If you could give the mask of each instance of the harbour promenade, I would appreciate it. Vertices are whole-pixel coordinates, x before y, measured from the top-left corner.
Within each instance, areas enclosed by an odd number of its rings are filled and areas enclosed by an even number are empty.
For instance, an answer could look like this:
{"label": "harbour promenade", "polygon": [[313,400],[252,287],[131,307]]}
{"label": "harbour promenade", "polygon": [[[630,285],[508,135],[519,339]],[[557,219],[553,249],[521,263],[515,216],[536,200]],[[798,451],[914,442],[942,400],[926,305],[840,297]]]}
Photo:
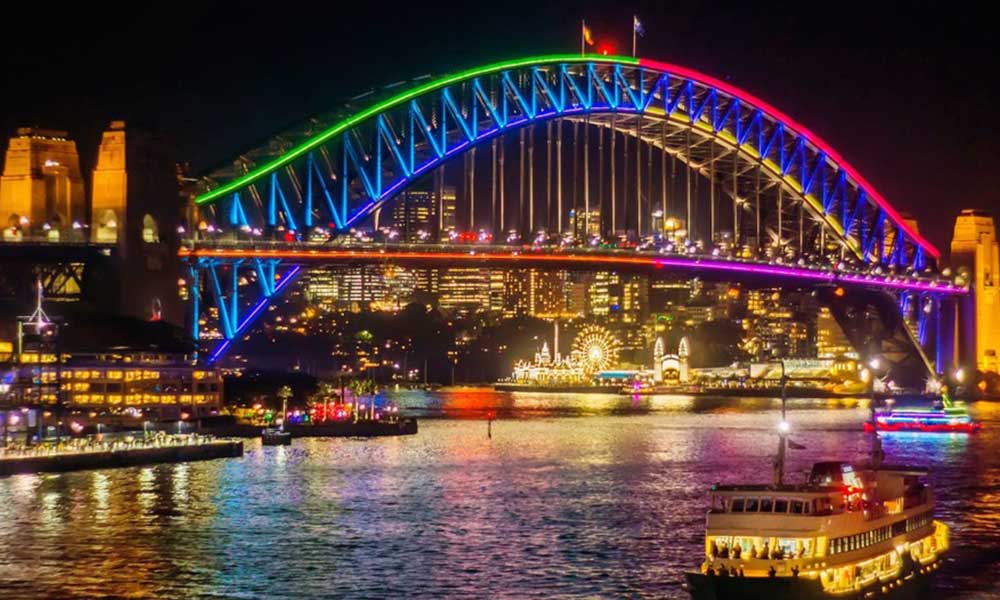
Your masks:
{"label": "harbour promenade", "polygon": [[171,463],[197,461],[243,456],[243,442],[195,434],[180,434],[170,435],[160,434],[141,437],[128,435],[109,439],[99,439],[95,437],[72,439],[61,442],[27,446],[19,445],[0,448],[0,477],[23,473],[60,472],[133,466],[161,463]]}

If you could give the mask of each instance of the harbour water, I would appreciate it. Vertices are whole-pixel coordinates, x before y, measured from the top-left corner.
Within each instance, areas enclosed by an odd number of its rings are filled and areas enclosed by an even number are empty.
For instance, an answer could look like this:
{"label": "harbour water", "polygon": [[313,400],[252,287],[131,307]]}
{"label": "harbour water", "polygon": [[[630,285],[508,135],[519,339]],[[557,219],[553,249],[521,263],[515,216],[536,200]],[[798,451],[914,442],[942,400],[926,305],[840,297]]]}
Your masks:
{"label": "harbour water", "polygon": [[[421,419],[419,435],[376,439],[302,439],[290,447],[265,448],[251,441],[244,458],[52,475],[19,475],[0,480],[0,598],[321,598],[449,597],[464,598],[682,598],[682,573],[701,562],[708,487],[716,482],[769,481],[779,407],[778,400],[511,394],[472,389],[435,392],[398,392],[393,399]],[[938,495],[939,517],[951,526],[953,550],[936,583],[939,598],[1000,598],[996,575],[1000,563],[1000,405],[978,403],[970,408],[985,425],[979,434],[885,434],[887,462],[931,465]],[[868,405],[856,400],[794,400],[789,413],[795,441],[807,447],[789,454],[788,479],[800,479],[815,459],[863,459],[870,439],[861,429]],[[489,440],[485,414],[497,413]]]}

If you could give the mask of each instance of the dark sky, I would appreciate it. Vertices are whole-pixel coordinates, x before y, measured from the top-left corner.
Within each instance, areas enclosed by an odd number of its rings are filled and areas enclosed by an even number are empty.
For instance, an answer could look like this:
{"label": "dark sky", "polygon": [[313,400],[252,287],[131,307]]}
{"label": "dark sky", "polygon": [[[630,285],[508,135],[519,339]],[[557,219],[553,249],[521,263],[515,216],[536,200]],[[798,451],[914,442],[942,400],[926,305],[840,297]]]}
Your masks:
{"label": "dark sky", "polygon": [[458,5],[369,1],[306,3],[290,0],[254,3],[204,1],[193,5],[182,2],[131,3],[127,10],[97,3],[12,3],[4,8],[0,114],[3,138],[21,124],[67,128],[80,145],[85,169],[89,169],[100,131],[109,119],[122,118],[167,132],[175,141],[177,157],[200,169],[223,162],[271,134],[372,87],[427,73],[440,74],[504,58],[579,49],[579,18],[586,17],[597,37],[629,53],[631,13],[636,10],[646,25],[647,36],[640,40],[640,55],[691,67],[724,79],[772,103],[823,137],[855,166],[899,209],[916,215],[934,243],[946,248],[953,217],[963,206],[994,209],[1000,205],[1000,145],[995,107],[999,98],[996,20],[968,3],[799,2],[787,5],[746,1],[735,4],[696,2],[465,2]]}

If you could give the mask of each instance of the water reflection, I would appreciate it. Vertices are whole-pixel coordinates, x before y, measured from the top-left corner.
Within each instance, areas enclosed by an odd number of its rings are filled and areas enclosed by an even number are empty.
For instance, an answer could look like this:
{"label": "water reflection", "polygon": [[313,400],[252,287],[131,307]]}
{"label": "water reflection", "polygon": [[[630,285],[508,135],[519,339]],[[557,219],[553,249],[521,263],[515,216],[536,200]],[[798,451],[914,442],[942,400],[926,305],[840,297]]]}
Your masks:
{"label": "water reflection", "polygon": [[[713,483],[768,480],[779,404],[772,399],[712,399],[683,396],[602,396],[503,394],[471,389],[439,393],[403,392],[393,399],[425,416],[418,437],[371,440],[297,440],[292,447],[264,448],[251,441],[244,459],[48,476],[15,476],[0,482],[0,597],[88,598],[104,594],[140,597],[491,597],[682,597],[682,573],[700,561],[707,488]],[[1000,407],[979,403],[971,408],[986,427],[976,436],[896,434],[883,436],[890,462],[929,464],[934,470],[943,517],[954,527],[954,559],[940,577],[941,597],[993,593],[992,573],[1000,564],[1000,470],[997,466]],[[801,478],[813,460],[845,457],[860,460],[868,450],[871,438],[860,430],[868,410],[864,401],[793,400],[789,412],[794,439],[807,448],[790,453],[789,479]],[[489,440],[482,419],[490,410],[498,414]]]}

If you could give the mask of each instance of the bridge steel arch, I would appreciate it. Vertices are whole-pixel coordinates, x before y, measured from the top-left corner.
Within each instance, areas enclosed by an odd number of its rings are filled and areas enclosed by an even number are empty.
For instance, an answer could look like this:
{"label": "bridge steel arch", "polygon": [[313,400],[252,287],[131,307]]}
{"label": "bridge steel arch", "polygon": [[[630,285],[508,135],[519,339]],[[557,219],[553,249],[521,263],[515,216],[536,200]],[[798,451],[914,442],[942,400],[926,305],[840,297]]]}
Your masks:
{"label": "bridge steel arch", "polygon": [[456,155],[505,132],[548,119],[612,114],[660,116],[722,141],[755,158],[822,217],[824,224],[841,235],[860,259],[922,269],[941,255],[854,168],[816,135],[766,102],[716,79],[676,65],[628,57],[553,55],[496,63],[427,82],[375,104],[289,147],[282,147],[274,157],[225,182],[206,179],[206,191],[195,198],[196,206],[222,205],[220,214],[230,227],[249,225],[251,211],[264,226],[300,232],[319,224],[331,224],[340,231],[355,225],[417,178]]}
{"label": "bridge steel arch", "polygon": [[[299,135],[281,138],[253,157],[241,157],[231,169],[205,177],[194,203],[198,216],[239,240],[241,232],[263,230],[267,236],[293,244],[310,240],[313,229],[345,231],[362,222],[416,180],[452,158],[505,133],[549,120],[568,119],[609,126],[613,118],[628,122],[635,136],[669,153],[702,175],[729,153],[733,172],[731,188],[722,190],[733,199],[732,235],[740,237],[738,205],[762,204],[758,187],[755,199],[746,174],[756,168],[779,193],[777,209],[770,205],[765,212],[778,222],[778,239],[782,239],[781,192],[810,215],[811,235],[820,255],[832,248],[861,262],[913,274],[934,273],[940,254],[849,163],[819,137],[771,105],[724,82],[680,66],[639,58],[612,56],[551,55],[494,63],[416,85],[324,127],[314,123]],[[191,265],[191,301],[195,308],[193,331],[198,338],[198,306],[202,300],[201,274],[219,312],[222,338],[209,359],[216,360],[303,268],[287,259],[249,256],[244,259],[201,258]],[[248,270],[260,288],[260,298],[243,309],[238,298],[238,269]],[[232,279],[228,294],[224,290],[227,276],[218,270],[227,268]],[[192,228],[193,243],[198,243],[199,228]],[[754,243],[762,246],[759,229]]]}

